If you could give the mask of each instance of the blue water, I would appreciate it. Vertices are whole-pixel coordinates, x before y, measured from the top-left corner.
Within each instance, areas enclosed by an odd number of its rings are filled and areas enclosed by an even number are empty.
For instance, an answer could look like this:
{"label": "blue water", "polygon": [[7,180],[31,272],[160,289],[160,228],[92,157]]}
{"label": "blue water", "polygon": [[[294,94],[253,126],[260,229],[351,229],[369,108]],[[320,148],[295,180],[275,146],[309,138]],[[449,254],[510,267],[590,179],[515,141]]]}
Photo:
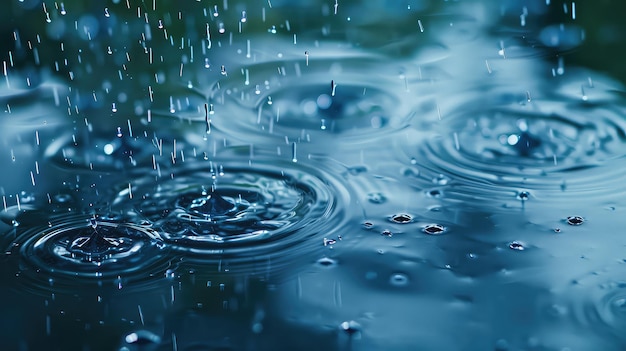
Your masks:
{"label": "blue water", "polygon": [[120,0],[96,3],[11,0],[0,12],[0,54],[1,148],[0,267],[0,337],[8,350],[626,350],[626,240],[623,229],[626,135],[623,72],[619,58],[621,22],[610,13],[619,13],[622,5],[547,1],[203,1],[179,2]]}

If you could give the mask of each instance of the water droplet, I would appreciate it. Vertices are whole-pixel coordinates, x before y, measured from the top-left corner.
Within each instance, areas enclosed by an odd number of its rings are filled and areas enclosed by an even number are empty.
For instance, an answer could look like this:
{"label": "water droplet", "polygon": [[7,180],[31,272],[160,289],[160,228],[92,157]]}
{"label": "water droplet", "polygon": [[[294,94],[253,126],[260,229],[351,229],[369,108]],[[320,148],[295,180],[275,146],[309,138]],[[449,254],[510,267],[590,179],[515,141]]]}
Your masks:
{"label": "water droplet", "polygon": [[337,264],[337,262],[333,259],[326,257],[322,257],[324,258],[320,258],[317,262],[317,264],[322,266],[327,267],[333,266]]}
{"label": "water droplet", "polygon": [[584,218],[580,216],[568,216],[566,222],[570,225],[576,226],[581,225],[584,223]]}
{"label": "water droplet", "polygon": [[446,185],[449,183],[450,179],[450,178],[445,175],[441,174],[439,174],[433,178],[432,182],[438,185]]}
{"label": "water droplet", "polygon": [[509,244],[509,248],[513,250],[522,251],[526,248],[524,246],[521,242],[517,241],[514,241]]}
{"label": "water droplet", "polygon": [[432,235],[437,235],[442,234],[446,232],[446,228],[442,225],[438,224],[429,224],[422,229],[424,233]]}
{"label": "water droplet", "polygon": [[356,334],[361,332],[361,325],[355,321],[351,320],[349,321],[345,321],[340,324],[340,329],[346,333],[350,335]]}
{"label": "water droplet", "polygon": [[408,285],[409,281],[409,279],[407,275],[402,273],[396,273],[392,275],[391,276],[389,280],[391,285],[398,287],[402,287]]}
{"label": "water droplet", "polygon": [[139,331],[132,332],[126,335],[124,339],[125,343],[129,344],[140,345],[142,349],[149,344],[160,344],[162,338],[152,332],[145,330],[137,330]]}
{"label": "water droplet", "polygon": [[323,245],[326,246],[331,246],[335,244],[336,244],[337,241],[335,239],[329,238],[323,238]]}
{"label": "water droplet", "polygon": [[404,213],[399,213],[401,214],[396,214],[391,217],[390,220],[395,223],[399,223],[404,224],[411,222],[413,218],[412,217],[410,214]]}
{"label": "water droplet", "polygon": [[386,229],[381,232],[381,235],[389,237],[392,237],[393,235],[393,234],[390,230]]}
{"label": "water droplet", "polygon": [[525,201],[529,199],[530,195],[531,194],[527,191],[521,191],[517,194],[517,198],[522,201]]}
{"label": "water droplet", "polygon": [[379,204],[385,203],[387,200],[387,199],[383,194],[378,192],[373,192],[375,193],[370,193],[366,196],[368,197],[368,201],[372,203]]}

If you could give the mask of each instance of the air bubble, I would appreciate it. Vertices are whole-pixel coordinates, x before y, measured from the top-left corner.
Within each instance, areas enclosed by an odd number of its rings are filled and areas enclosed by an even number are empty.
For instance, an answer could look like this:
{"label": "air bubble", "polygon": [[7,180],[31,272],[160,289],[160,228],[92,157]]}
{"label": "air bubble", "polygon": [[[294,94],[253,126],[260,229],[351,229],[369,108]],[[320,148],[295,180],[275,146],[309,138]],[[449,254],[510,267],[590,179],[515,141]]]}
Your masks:
{"label": "air bubble", "polygon": [[394,215],[389,219],[393,222],[396,223],[405,224],[411,222],[413,219],[411,215],[406,213],[402,213]]}
{"label": "air bubble", "polygon": [[582,225],[584,222],[585,221],[583,217],[579,216],[569,216],[566,221],[569,225],[576,226]]}
{"label": "air bubble", "polygon": [[408,285],[409,281],[409,279],[407,275],[402,273],[396,273],[392,275],[391,276],[389,280],[391,285],[398,287],[402,287]]}
{"label": "air bubble", "polygon": [[424,233],[432,235],[437,235],[442,234],[446,232],[446,228],[442,225],[438,224],[429,224],[422,229]]}

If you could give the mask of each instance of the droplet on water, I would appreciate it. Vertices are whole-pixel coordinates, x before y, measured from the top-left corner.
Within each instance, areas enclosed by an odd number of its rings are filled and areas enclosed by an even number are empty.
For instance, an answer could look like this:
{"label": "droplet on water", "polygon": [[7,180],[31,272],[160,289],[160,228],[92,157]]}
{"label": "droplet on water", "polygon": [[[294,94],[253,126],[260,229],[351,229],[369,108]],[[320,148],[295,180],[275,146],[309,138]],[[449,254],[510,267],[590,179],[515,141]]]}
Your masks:
{"label": "droplet on water", "polygon": [[522,251],[526,248],[524,246],[521,242],[517,241],[514,241],[509,244],[509,248],[513,250]]}
{"label": "droplet on water", "polygon": [[429,224],[422,229],[424,233],[432,235],[437,235],[442,234],[446,232],[446,228],[442,225],[438,224]]}
{"label": "droplet on water", "polygon": [[413,218],[412,217],[410,214],[404,213],[399,213],[401,214],[396,214],[391,217],[390,220],[395,223],[399,223],[404,224],[411,222]]}
{"label": "droplet on water", "polygon": [[568,216],[566,220],[569,225],[575,226],[582,225],[584,222],[585,221],[583,217],[579,216]]}

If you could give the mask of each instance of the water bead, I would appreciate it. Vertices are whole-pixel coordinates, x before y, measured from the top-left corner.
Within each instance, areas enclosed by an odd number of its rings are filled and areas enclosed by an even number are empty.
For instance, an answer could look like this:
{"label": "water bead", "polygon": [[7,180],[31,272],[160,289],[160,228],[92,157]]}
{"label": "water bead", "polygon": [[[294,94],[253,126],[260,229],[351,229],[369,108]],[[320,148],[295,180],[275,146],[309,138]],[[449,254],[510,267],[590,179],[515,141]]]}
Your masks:
{"label": "water bead", "polygon": [[584,222],[585,221],[583,217],[579,216],[568,216],[566,220],[569,225],[576,226],[582,225]]}
{"label": "water bead", "polygon": [[389,280],[390,284],[397,287],[400,287],[408,285],[409,281],[409,279],[407,275],[402,273],[396,273],[392,275],[391,276]]}
{"label": "water bead", "polygon": [[411,215],[406,213],[399,213],[401,214],[396,214],[391,217],[390,220],[395,223],[405,224],[411,222],[412,220],[413,219]]}
{"label": "water bead", "polygon": [[446,232],[446,228],[442,225],[438,224],[430,224],[428,225],[427,225],[422,229],[424,233],[432,235],[437,235],[442,234]]}
{"label": "water bead", "polygon": [[525,248],[523,244],[521,242],[517,241],[513,241],[508,245],[510,249],[518,251],[522,251],[526,249]]}

